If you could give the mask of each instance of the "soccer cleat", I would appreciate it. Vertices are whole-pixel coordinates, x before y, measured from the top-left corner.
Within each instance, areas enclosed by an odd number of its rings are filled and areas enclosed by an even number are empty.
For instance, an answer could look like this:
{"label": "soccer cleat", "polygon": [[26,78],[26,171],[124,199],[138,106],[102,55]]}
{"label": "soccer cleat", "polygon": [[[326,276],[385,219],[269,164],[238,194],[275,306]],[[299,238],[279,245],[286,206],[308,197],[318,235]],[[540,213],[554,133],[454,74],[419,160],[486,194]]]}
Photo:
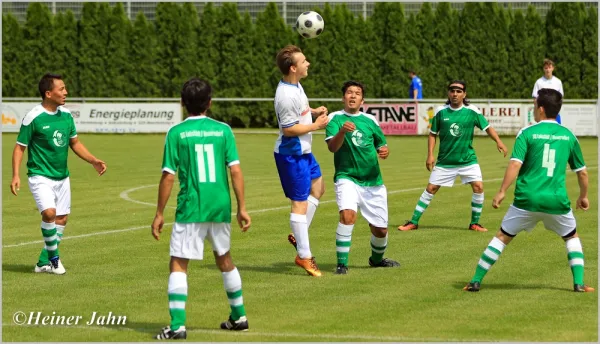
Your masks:
{"label": "soccer cleat", "polygon": [[371,257],[369,257],[369,265],[372,267],[400,267],[400,264],[397,262],[393,260],[387,258],[383,258],[380,262],[376,264],[372,262]]}
{"label": "soccer cleat", "polygon": [[50,273],[52,272],[52,268],[50,264],[45,264],[47,265],[38,266],[37,263],[34,269],[34,272],[37,273]]}
{"label": "soccer cleat", "polygon": [[294,233],[290,233],[288,236],[288,241],[293,245],[296,250],[297,250],[297,243],[294,235],[292,234]]}
{"label": "soccer cleat", "polygon": [[322,275],[321,271],[319,269],[316,264],[315,258],[314,257],[303,259],[302,259],[297,255],[295,259],[295,264],[305,269],[308,274],[315,277],[321,277]]}
{"label": "soccer cleat", "polygon": [[50,261],[51,265],[51,273],[61,275],[66,273],[66,271],[59,258],[57,256],[55,259],[51,259]]}
{"label": "soccer cleat", "polygon": [[487,232],[488,230],[482,226],[483,225],[476,223],[472,223],[474,224],[470,224],[468,229],[471,230],[479,232]]}
{"label": "soccer cleat", "polygon": [[240,331],[248,331],[249,327],[248,322],[246,316],[243,316],[235,322],[230,316],[227,321],[221,323],[220,328],[225,330]]}
{"label": "soccer cleat", "polygon": [[186,330],[184,326],[182,326],[177,330],[175,331],[171,330],[170,326],[167,326],[162,329],[155,337],[155,339],[160,340],[166,340],[170,339],[175,340],[185,339],[187,338],[187,334]]}
{"label": "soccer cleat", "polygon": [[398,229],[400,231],[404,231],[417,230],[418,228],[418,224],[412,223],[411,221],[407,221],[404,225],[399,226]]}
{"label": "soccer cleat", "polygon": [[474,292],[478,292],[480,289],[480,282],[470,282],[462,289],[465,291]]}
{"label": "soccer cleat", "polygon": [[586,285],[574,284],[574,291],[577,292],[594,292],[595,290],[595,289]]}
{"label": "soccer cleat", "polygon": [[346,265],[342,264],[338,264],[336,268],[335,274],[341,275],[349,273],[348,272],[348,267]]}

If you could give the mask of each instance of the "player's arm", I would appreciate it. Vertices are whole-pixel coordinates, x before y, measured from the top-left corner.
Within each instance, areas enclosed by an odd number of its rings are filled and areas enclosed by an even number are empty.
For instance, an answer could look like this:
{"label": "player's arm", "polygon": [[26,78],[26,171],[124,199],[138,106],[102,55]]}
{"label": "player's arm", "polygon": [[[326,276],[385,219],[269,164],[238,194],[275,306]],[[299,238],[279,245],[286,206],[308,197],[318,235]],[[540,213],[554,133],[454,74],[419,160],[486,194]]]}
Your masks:
{"label": "player's arm", "polygon": [[91,154],[88,150],[78,138],[77,136],[70,138],[70,146],[74,153],[83,160],[93,165],[99,175],[104,174],[107,168],[105,162],[96,158],[95,156]]}
{"label": "player's arm", "polygon": [[569,158],[568,163],[570,167],[577,175],[580,192],[579,196],[576,202],[576,209],[581,209],[585,210],[589,209],[588,190],[588,175],[580,145],[579,146],[579,142],[575,137],[573,146],[571,150]]}
{"label": "player's arm", "polygon": [[426,162],[426,167],[428,171],[432,171],[433,168],[435,163],[434,151],[436,143],[436,137],[437,137],[436,133],[432,132],[431,131],[428,137],[428,152]]}
{"label": "player's arm", "polygon": [[487,126],[489,127],[485,130],[492,140],[496,142],[498,151],[502,153],[503,153],[504,157],[506,157],[508,151],[507,148],[502,141],[495,130],[495,129],[490,126]]}
{"label": "player's arm", "polygon": [[[345,134],[349,132],[353,132],[356,128],[355,124],[350,121],[346,121],[336,134],[326,139],[329,151],[333,153],[337,152],[342,146],[345,138]],[[335,124],[328,125],[326,135],[327,135],[330,129],[330,126]]]}
{"label": "player's arm", "polygon": [[325,106],[321,106],[317,108],[310,108],[311,116],[312,114],[313,118],[316,118],[323,115],[328,115],[328,110]]}
{"label": "player's arm", "polygon": [[379,158],[382,159],[387,159],[389,155],[389,149],[387,145],[387,141],[383,132],[381,128],[377,122],[374,122],[373,125],[374,126],[373,131],[373,138],[375,147]]}
{"label": "player's arm", "polygon": [[170,171],[164,170],[161,177],[159,185],[157,206],[156,213],[154,220],[151,226],[152,230],[152,234],[156,240],[159,240],[160,234],[162,230],[164,223],[164,210],[165,208],[171,193],[175,178],[173,173]]}
{"label": "player's arm", "polygon": [[310,124],[300,124],[298,123],[286,128],[287,127],[283,127],[282,129],[284,136],[289,137],[295,137],[303,135],[313,131],[319,130],[325,128],[328,120],[326,114],[317,118],[314,123]]}
{"label": "player's arm", "polygon": [[18,143],[14,147],[12,158],[12,172],[13,170],[11,185],[11,192],[17,197],[17,192],[20,188],[20,166],[23,158],[24,152],[27,147]]}
{"label": "player's arm", "polygon": [[520,169],[527,154],[528,147],[526,135],[524,135],[522,129],[517,135],[513,149],[513,152],[505,173],[500,189],[493,199],[492,205],[494,208],[498,208],[505,196],[506,191],[518,176]]}
{"label": "player's arm", "polygon": [[238,223],[243,232],[247,231],[251,225],[251,219],[246,210],[245,198],[244,191],[244,181],[243,174],[241,168],[239,164],[234,165],[230,166],[230,172],[232,184],[236,198],[237,204],[237,217]]}

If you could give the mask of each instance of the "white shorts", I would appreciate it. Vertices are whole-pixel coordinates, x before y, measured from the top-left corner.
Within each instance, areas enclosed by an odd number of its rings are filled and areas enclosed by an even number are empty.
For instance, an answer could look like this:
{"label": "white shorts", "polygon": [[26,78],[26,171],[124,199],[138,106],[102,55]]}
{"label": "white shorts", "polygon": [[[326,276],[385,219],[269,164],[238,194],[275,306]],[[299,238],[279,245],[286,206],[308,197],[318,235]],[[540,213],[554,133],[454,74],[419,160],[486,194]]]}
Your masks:
{"label": "white shorts", "polygon": [[385,185],[375,186],[359,186],[352,181],[347,179],[339,179],[335,184],[335,192],[339,211],[346,210],[352,210],[356,212],[360,207],[361,214],[367,222],[373,226],[381,228],[388,228],[388,222],[387,191]]}
{"label": "white shorts", "polygon": [[571,210],[568,214],[558,215],[550,214],[539,212],[532,212],[518,208],[512,205],[509,208],[502,221],[501,228],[506,232],[512,235],[516,235],[523,230],[530,232],[536,226],[539,221],[543,221],[545,228],[554,232],[560,236],[563,237],[573,231],[576,227],[576,221]]}
{"label": "white shorts", "polygon": [[481,170],[479,164],[474,164],[468,166],[449,168],[435,166],[430,176],[429,183],[434,185],[452,187],[457,176],[460,176],[462,184],[467,184],[476,181],[482,181],[482,175]]}
{"label": "white shorts", "polygon": [[70,181],[69,177],[62,180],[54,180],[41,176],[30,176],[28,180],[30,190],[33,195],[37,207],[40,213],[47,209],[55,208],[57,216],[70,214],[71,198]]}
{"label": "white shorts", "polygon": [[213,250],[218,256],[222,256],[230,250],[231,223],[214,223],[210,222],[200,223],[179,223],[175,222],[173,225],[170,243],[170,256],[189,259],[199,260],[203,260],[204,242],[205,238],[210,241]]}

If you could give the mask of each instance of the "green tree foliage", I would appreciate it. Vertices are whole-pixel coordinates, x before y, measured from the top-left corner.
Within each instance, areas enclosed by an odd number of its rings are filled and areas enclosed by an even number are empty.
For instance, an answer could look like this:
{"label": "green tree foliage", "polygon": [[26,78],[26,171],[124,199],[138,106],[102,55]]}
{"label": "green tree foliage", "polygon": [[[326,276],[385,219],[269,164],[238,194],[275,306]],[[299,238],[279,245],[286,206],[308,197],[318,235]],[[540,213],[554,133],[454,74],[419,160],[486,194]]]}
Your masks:
{"label": "green tree foliage", "polygon": [[524,88],[523,92],[518,97],[528,98],[532,96],[533,87],[536,81],[543,73],[543,62],[546,52],[546,43],[544,22],[539,14],[533,5],[530,5],[527,10],[525,18],[526,35],[527,41],[525,46],[526,52],[524,56],[525,64],[523,70],[529,82]]}
{"label": "green tree foliage", "polygon": [[18,95],[23,96],[31,94],[31,90],[34,80],[28,82],[26,78],[26,65],[23,59],[23,51],[22,47],[23,37],[23,32],[15,16],[10,13],[3,14],[2,23],[2,96],[6,97]]}
{"label": "green tree foliage", "polygon": [[107,53],[105,57],[106,65],[106,86],[112,97],[121,97],[125,95],[135,93],[131,90],[137,89],[137,85],[131,84],[127,75],[132,68],[135,61],[130,60],[129,48],[130,38],[132,31],[132,26],[130,21],[127,16],[121,3],[117,4],[108,15],[110,19],[108,22]]}
{"label": "green tree foliage", "polygon": [[30,86],[26,92],[26,96],[38,96],[39,94],[36,86],[42,75],[51,71],[54,66],[52,44],[45,37],[53,35],[53,17],[47,5],[43,3],[33,3],[28,7],[25,24],[23,28],[23,40],[21,48],[23,52],[22,56],[24,65],[25,78]]}
{"label": "green tree foliage", "polygon": [[219,72],[219,50],[214,48],[214,47],[218,46],[216,33],[218,27],[217,18],[217,11],[211,2],[210,2],[205,5],[198,28],[197,37],[197,58],[196,69],[200,77],[204,78],[214,85],[217,80],[217,76]]}
{"label": "green tree foliage", "polygon": [[[530,73],[528,69],[533,67],[529,65],[530,59],[528,55],[528,44],[530,44],[528,34],[526,27],[527,23],[523,11],[517,10],[511,23],[509,36],[510,42],[508,47],[510,59],[509,61],[510,67],[507,72],[512,80],[511,82],[514,87],[507,90],[506,96],[510,98],[517,98],[521,97],[526,98],[530,97],[531,91],[530,89],[533,84],[529,77]],[[538,64],[533,65],[534,69]]]}
{"label": "green tree foliage", "polygon": [[70,97],[76,97],[80,96],[80,91],[78,73],[80,69],[78,62],[78,24],[72,11],[69,10],[64,13],[58,13],[54,18],[54,26],[52,43],[53,58],[51,62],[53,63],[52,72],[62,75]]}
{"label": "green tree foliage", "polygon": [[595,7],[590,7],[587,12],[587,16],[584,23],[583,40],[582,69],[583,74],[582,79],[582,88],[581,97],[588,99],[595,99],[598,95],[598,9]]}
{"label": "green tree foliage", "polygon": [[431,97],[433,93],[428,89],[436,86],[436,73],[437,67],[434,47],[435,37],[435,15],[430,4],[431,3],[424,3],[416,17],[416,23],[417,33],[414,35],[420,39],[415,45],[417,47],[419,54],[419,65],[414,66],[416,72],[423,82],[423,97]]}
{"label": "green tree foliage", "polygon": [[582,3],[567,2],[563,3],[553,2],[546,18],[547,44],[547,57],[554,61],[556,65],[555,75],[562,80],[566,98],[582,98],[585,91],[582,86],[583,66],[582,56],[583,54],[583,27],[585,16],[585,11]]}
{"label": "green tree foliage", "polygon": [[104,86],[106,72],[104,58],[105,54],[106,38],[103,26],[105,25],[102,21],[103,17],[100,13],[98,7],[99,3],[87,2],[83,4],[82,12],[82,16],[79,22],[79,53],[78,59],[80,68],[78,74],[80,89],[80,95],[83,97],[99,97],[106,93],[106,90],[101,90]]}
{"label": "green tree foliage", "polygon": [[462,77],[457,71],[460,69],[460,57],[463,53],[463,47],[464,41],[462,34],[459,30],[459,13],[455,10],[451,8],[450,4],[446,2],[438,3],[435,14],[434,27],[434,39],[432,46],[434,57],[434,82],[432,86],[423,85],[427,88],[427,97],[434,98],[447,98],[446,87],[449,81]]}
{"label": "green tree foliage", "polygon": [[127,80],[130,86],[124,95],[127,97],[155,97],[162,96],[158,86],[159,82],[159,71],[157,67],[157,48],[155,32],[153,27],[146,19],[142,12],[139,12],[135,19],[129,39],[129,47],[127,51],[129,54],[130,68],[130,72],[126,72]]}

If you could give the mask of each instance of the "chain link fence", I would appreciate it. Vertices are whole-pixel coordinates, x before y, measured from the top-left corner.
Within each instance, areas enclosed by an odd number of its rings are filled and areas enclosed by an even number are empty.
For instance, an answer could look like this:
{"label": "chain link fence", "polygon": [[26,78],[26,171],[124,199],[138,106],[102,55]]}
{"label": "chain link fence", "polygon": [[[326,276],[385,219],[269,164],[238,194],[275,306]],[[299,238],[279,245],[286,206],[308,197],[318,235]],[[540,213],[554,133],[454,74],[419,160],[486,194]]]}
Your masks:
{"label": "chain link fence", "polygon": [[[296,17],[305,10],[323,6],[324,2],[274,1],[277,5],[280,12],[290,26],[294,25]],[[153,21],[155,17],[155,10],[158,2],[122,2],[127,14],[130,19],[134,19],[138,12],[142,12],[148,20]],[[356,1],[342,2],[334,0],[329,4],[334,7],[341,4],[346,4],[350,10],[358,16],[365,18],[372,14],[376,1]],[[50,8],[53,13],[64,12],[70,9],[78,20],[81,15],[83,2],[42,2]],[[20,22],[24,22],[26,18],[26,12],[30,2],[6,2],[2,1],[2,13],[11,13],[15,15]],[[508,8],[526,10],[529,4],[533,4],[538,10],[541,16],[544,17],[550,8],[552,2],[500,2],[499,5]],[[238,10],[243,13],[247,11],[254,20],[258,14],[263,11],[269,2],[253,2],[237,2]],[[422,2],[403,2],[406,15],[415,14],[419,12]],[[204,5],[208,2],[193,2],[201,15]],[[464,6],[464,3],[458,2],[454,2],[450,5],[457,10],[461,10]],[[583,2],[588,7],[593,6],[597,7],[597,2]],[[221,6],[224,2],[212,2],[216,6]],[[432,6],[435,10],[437,3],[431,3]],[[113,5],[118,2],[108,2]]]}

